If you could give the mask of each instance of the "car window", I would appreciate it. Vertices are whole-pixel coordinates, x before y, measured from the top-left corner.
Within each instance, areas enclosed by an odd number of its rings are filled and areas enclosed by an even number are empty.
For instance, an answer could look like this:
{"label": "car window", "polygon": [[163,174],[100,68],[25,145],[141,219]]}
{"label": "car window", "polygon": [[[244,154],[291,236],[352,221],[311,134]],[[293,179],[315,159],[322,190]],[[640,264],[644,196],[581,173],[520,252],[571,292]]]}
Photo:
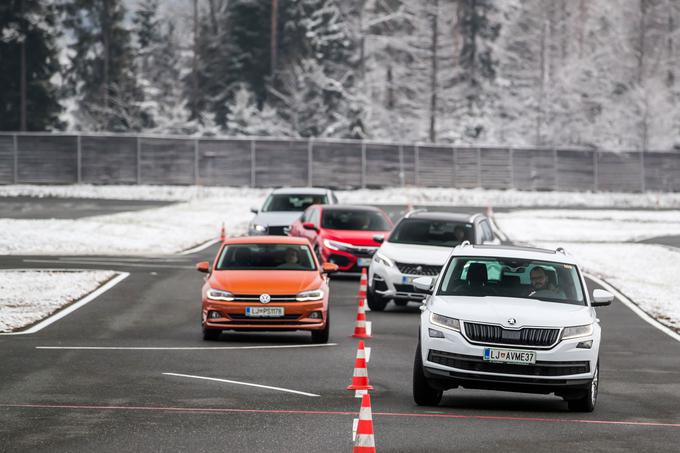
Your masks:
{"label": "car window", "polygon": [[394,243],[425,245],[453,247],[466,240],[474,243],[474,229],[472,224],[463,222],[433,220],[429,219],[420,219],[406,218],[399,222],[390,235],[388,241]]}
{"label": "car window", "polygon": [[312,256],[310,248],[306,245],[288,244],[234,244],[224,247],[218,261],[217,270],[299,270],[308,271],[315,270],[316,266]]}
{"label": "car window", "polygon": [[262,212],[298,211],[302,212],[308,207],[314,204],[323,204],[327,203],[327,199],[326,195],[285,194],[271,194],[267,199],[263,205]]}
{"label": "car window", "polygon": [[487,220],[482,220],[481,225],[483,233],[483,241],[492,241],[494,240],[494,236],[491,228]]}
{"label": "car window", "polygon": [[443,273],[442,281],[437,295],[477,296],[482,297],[489,296],[536,299],[551,302],[558,302],[579,305],[586,305],[584,294],[577,268],[569,264],[532,260],[525,260],[504,258],[454,257],[450,261]]}
{"label": "car window", "polygon": [[363,209],[325,209],[322,215],[322,227],[330,229],[343,230],[376,231],[383,231],[390,230],[391,226],[389,222],[382,213]]}

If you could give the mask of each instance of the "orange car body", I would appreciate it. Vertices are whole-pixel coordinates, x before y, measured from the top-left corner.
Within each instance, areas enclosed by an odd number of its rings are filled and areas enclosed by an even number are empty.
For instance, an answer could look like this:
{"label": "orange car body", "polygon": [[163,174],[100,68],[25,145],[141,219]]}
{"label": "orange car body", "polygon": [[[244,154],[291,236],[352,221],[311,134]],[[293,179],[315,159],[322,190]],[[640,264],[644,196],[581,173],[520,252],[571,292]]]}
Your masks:
{"label": "orange car body", "polygon": [[[202,288],[202,326],[205,333],[219,334],[222,330],[236,330],[249,331],[256,330],[285,331],[296,330],[321,331],[325,329],[328,321],[328,308],[329,290],[327,273],[335,270],[326,266],[322,267],[314,254],[309,250],[314,263],[315,270],[217,270],[219,260],[225,248],[233,244],[288,244],[309,247],[307,239],[281,236],[252,236],[226,239],[212,264],[208,269],[207,263],[199,263],[198,269],[209,273]],[[265,307],[283,307],[284,316],[268,317],[258,317],[248,316],[248,308]],[[324,292],[320,300],[298,301],[296,296],[300,293],[319,289]],[[234,296],[232,301],[212,300],[209,295],[211,289],[229,292]],[[260,301],[263,294],[267,302]]]}

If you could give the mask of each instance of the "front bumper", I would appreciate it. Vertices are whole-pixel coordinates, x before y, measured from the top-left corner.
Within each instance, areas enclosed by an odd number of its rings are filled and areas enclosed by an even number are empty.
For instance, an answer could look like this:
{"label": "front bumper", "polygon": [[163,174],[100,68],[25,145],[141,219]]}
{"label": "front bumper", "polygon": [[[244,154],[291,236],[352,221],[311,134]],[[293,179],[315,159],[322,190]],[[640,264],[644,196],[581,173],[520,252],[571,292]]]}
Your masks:
{"label": "front bumper", "polygon": [[368,285],[371,291],[380,296],[386,299],[395,299],[422,302],[428,295],[416,291],[411,282],[413,278],[421,277],[422,275],[403,274],[397,267],[390,267],[380,264],[373,260],[369,269],[368,276]]}
{"label": "front bumper", "polygon": [[373,254],[363,253],[354,253],[342,250],[336,250],[321,246],[321,252],[324,262],[330,262],[338,265],[338,270],[342,272],[361,272],[362,268],[368,266],[359,266],[359,259],[363,259],[369,262]]}
{"label": "front bumper", "polygon": [[[208,300],[203,302],[202,315],[202,324],[204,329],[237,330],[321,330],[325,328],[327,320],[327,306],[324,301],[271,303],[271,307],[284,307],[284,317],[270,318],[249,317],[245,315],[246,307],[263,306],[252,302],[221,302]],[[313,312],[322,312],[322,319],[317,319],[310,317]],[[216,318],[209,318],[208,313],[212,311],[217,312],[222,316]]]}
{"label": "front bumper", "polygon": [[248,231],[248,236],[262,236],[267,235],[280,236],[284,236],[288,235],[288,233],[290,226],[288,225],[270,225],[266,227],[265,231],[259,231],[255,229],[250,225]]}

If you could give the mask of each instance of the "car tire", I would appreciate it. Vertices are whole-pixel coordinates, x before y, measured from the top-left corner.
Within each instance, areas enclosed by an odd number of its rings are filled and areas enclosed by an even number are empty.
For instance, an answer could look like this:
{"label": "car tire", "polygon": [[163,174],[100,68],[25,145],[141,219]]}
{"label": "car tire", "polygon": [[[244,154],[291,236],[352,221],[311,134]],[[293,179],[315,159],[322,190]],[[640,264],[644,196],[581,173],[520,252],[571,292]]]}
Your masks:
{"label": "car tire", "polygon": [[588,390],[583,396],[577,399],[571,399],[567,401],[569,410],[575,412],[593,412],[597,401],[598,390],[599,386],[599,362]]}
{"label": "car tire", "polygon": [[327,312],[326,323],[324,329],[311,331],[311,337],[312,343],[319,344],[323,344],[328,342],[329,338],[330,326],[330,322],[328,313]]}
{"label": "car tire", "polygon": [[217,329],[205,329],[204,327],[203,332],[203,339],[206,341],[217,341],[221,335],[222,331]]}
{"label": "car tire", "polygon": [[415,403],[421,406],[437,406],[440,402],[444,392],[431,387],[428,382],[424,374],[421,352],[421,345],[419,340],[414,360],[413,379],[413,396]]}
{"label": "car tire", "polygon": [[373,311],[383,311],[388,303],[388,300],[378,295],[373,291],[369,288],[367,292],[366,299],[368,307]]}

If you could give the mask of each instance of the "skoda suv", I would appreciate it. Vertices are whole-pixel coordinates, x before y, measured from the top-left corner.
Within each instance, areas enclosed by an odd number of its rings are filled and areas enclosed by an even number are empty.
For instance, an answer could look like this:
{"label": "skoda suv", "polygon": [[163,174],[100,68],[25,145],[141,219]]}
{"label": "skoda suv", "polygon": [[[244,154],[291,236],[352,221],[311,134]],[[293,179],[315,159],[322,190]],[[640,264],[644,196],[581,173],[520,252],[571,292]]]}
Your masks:
{"label": "skoda suv", "polygon": [[420,277],[414,283],[416,287],[432,293],[421,307],[420,336],[414,362],[413,393],[415,402],[420,405],[436,405],[441,401],[443,391],[457,387],[550,394],[554,393],[567,401],[569,410],[591,412],[596,404],[599,381],[599,355],[601,332],[594,307],[610,304],[614,296],[597,288],[589,298],[583,277],[575,260],[561,249],[553,250],[501,246],[464,245],[455,248],[439,278]]}
{"label": "skoda suv", "polygon": [[368,283],[367,302],[371,310],[379,311],[384,309],[389,300],[393,300],[398,305],[405,305],[410,301],[422,301],[426,296],[414,290],[413,280],[421,276],[437,277],[454,247],[465,241],[475,244],[487,244],[500,243],[493,233],[488,218],[480,214],[475,215],[439,212],[414,211],[405,216],[395,227],[388,238],[378,238],[385,240],[373,257],[368,273]]}

